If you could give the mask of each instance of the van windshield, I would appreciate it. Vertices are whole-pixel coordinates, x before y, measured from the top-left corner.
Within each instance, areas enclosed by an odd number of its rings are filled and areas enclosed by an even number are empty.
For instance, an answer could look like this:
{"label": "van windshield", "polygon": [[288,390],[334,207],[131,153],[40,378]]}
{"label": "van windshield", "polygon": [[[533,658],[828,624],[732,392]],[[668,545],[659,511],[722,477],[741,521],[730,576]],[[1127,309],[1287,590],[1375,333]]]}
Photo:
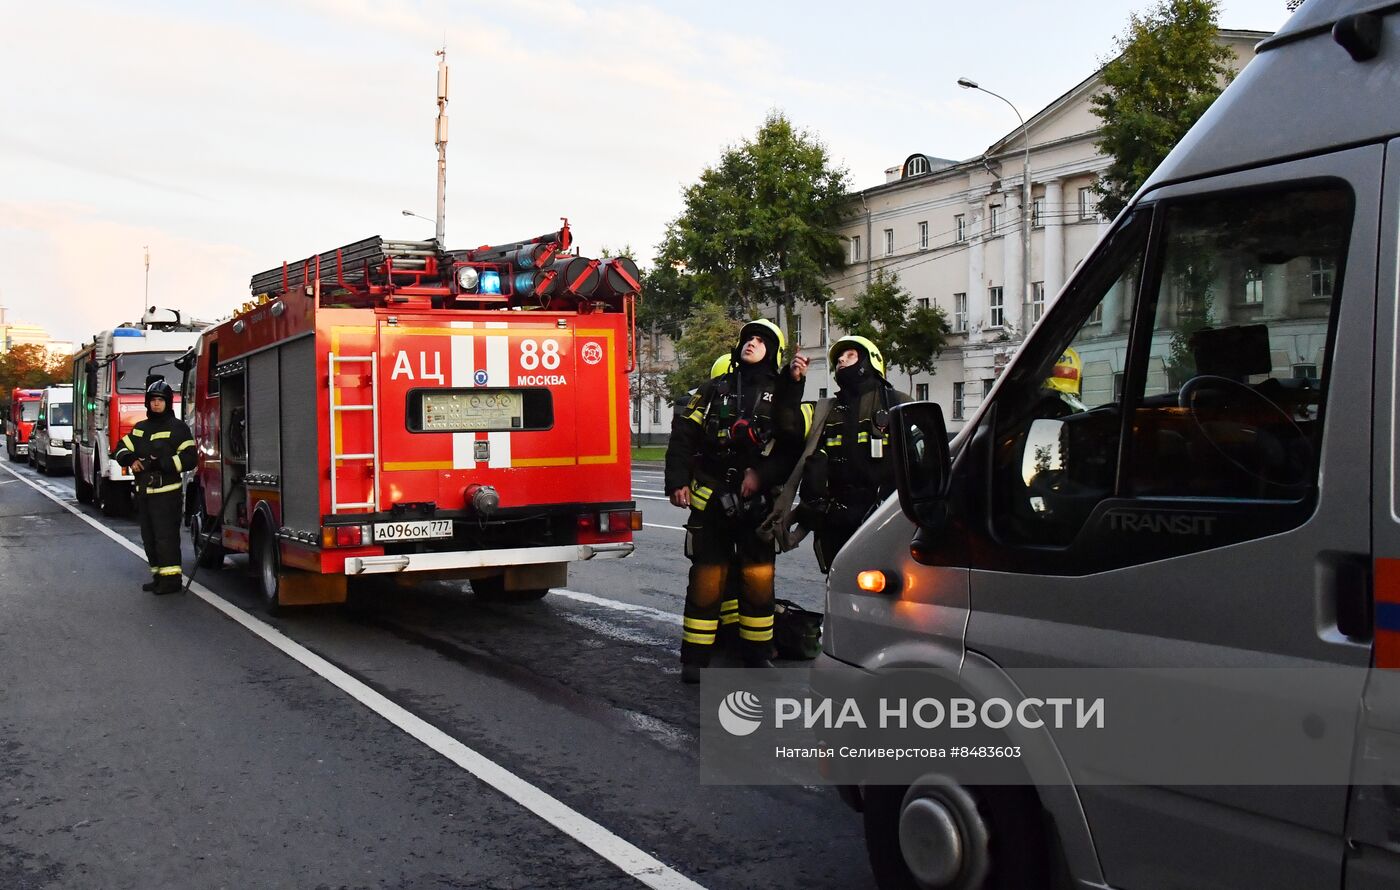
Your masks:
{"label": "van windshield", "polygon": [[152,373],[164,376],[168,382],[174,381],[178,383],[179,372],[171,363],[181,354],[177,352],[144,352],[140,353],[124,353],[119,355],[116,362],[117,388],[119,393],[144,393],[146,389],[146,377]]}
{"label": "van windshield", "polygon": [[33,422],[38,419],[40,406],[38,401],[32,401],[22,402],[20,406],[21,414],[20,419],[25,422]]}
{"label": "van windshield", "polygon": [[72,407],[70,403],[50,403],[49,408],[49,417],[48,421],[50,426],[72,426]]}

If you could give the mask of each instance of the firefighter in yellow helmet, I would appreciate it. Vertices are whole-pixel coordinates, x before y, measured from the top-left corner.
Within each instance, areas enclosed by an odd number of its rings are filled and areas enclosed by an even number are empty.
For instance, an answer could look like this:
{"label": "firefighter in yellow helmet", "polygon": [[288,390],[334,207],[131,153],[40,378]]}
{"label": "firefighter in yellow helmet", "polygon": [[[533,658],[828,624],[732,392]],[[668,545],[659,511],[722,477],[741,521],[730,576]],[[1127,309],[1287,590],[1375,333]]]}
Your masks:
{"label": "firefighter in yellow helmet", "polygon": [[720,624],[721,606],[732,564],[738,562],[738,620],[744,664],[756,667],[769,667],[773,616],[774,543],[761,539],[756,530],[771,508],[773,493],[791,472],[802,446],[801,399],[807,361],[800,357],[784,366],[785,338],[777,325],[761,318],[744,324],[727,369],[718,360],[711,369],[722,372],[704,383],[674,420],[666,455],[665,490],[673,505],[690,508],[685,549],[692,563],[688,581],[681,652],[683,682],[698,683],[701,669],[709,663]]}
{"label": "firefighter in yellow helmet", "polygon": [[886,381],[884,356],[876,344],[863,336],[846,336],[834,341],[828,355],[837,385],[836,402],[826,419],[816,449],[804,465],[801,493],[802,502],[794,513],[800,524],[815,531],[814,546],[819,565],[826,573],[836,554],[875,508],[895,490],[894,464],[889,451],[890,407],[911,400]]}

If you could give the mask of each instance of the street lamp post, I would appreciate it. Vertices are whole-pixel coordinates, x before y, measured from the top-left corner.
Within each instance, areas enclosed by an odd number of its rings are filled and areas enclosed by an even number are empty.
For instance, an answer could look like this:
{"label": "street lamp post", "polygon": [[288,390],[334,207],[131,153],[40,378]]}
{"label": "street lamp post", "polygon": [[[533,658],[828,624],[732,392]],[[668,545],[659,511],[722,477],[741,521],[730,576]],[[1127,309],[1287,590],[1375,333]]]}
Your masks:
{"label": "street lamp post", "polygon": [[1029,167],[1029,135],[1025,120],[1015,105],[1003,96],[982,87],[976,82],[964,77],[958,79],[957,84],[964,89],[978,90],[1001,100],[1011,107],[1018,119],[1023,137],[1023,178],[1022,211],[1022,276],[1021,323],[1022,331],[1026,328],[1024,314],[1030,301],[1032,203],[1032,197]]}

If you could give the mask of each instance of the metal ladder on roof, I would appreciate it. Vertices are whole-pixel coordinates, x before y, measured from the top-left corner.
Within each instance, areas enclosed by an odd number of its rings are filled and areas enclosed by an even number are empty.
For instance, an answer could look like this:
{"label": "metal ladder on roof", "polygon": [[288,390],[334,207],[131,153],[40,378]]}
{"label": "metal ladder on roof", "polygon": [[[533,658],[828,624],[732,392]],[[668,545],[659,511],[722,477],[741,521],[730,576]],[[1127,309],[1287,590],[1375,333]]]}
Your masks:
{"label": "metal ladder on roof", "polygon": [[[380,438],[378,404],[377,353],[366,356],[338,356],[331,352],[328,363],[329,414],[330,482],[330,508],[333,515],[346,510],[369,509],[378,510],[378,501],[380,489]],[[358,412],[371,411],[372,437],[372,448],[371,452],[351,453],[338,453],[336,447],[339,414],[346,412]],[[372,467],[373,485],[369,501],[343,502],[338,501],[337,466],[339,461],[369,461]],[[366,362],[370,363],[371,399],[369,404],[338,404],[336,378],[338,364]]]}

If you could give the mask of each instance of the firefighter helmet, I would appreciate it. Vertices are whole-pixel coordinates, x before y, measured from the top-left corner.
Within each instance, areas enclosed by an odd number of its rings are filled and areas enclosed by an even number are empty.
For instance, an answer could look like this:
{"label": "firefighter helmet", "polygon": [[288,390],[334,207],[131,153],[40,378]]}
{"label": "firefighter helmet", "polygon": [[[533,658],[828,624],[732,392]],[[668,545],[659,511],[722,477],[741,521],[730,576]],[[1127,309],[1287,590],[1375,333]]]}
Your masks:
{"label": "firefighter helmet", "polygon": [[768,319],[758,318],[744,324],[739,333],[739,344],[734,353],[736,360],[744,344],[751,336],[760,336],[772,346],[772,355],[776,367],[782,367],[786,350],[786,339],[780,327]]}
{"label": "firefighter helmet", "polygon": [[831,367],[835,367],[839,355],[847,349],[856,348],[863,351],[869,359],[871,365],[880,376],[884,378],[886,370],[884,358],[879,348],[874,342],[863,336],[845,336],[835,341],[829,351],[828,359]]}
{"label": "firefighter helmet", "polygon": [[720,377],[730,372],[733,367],[733,358],[732,353],[726,352],[717,357],[712,365],[710,372],[710,378],[713,379]]}
{"label": "firefighter helmet", "polygon": [[149,384],[146,390],[145,399],[148,406],[152,398],[162,398],[169,404],[173,399],[173,390],[163,377],[155,377]]}
{"label": "firefighter helmet", "polygon": [[1067,347],[1053,367],[1051,376],[1046,380],[1046,386],[1052,390],[1073,395],[1079,395],[1081,391],[1082,367],[1082,362],[1078,353],[1072,348]]}

